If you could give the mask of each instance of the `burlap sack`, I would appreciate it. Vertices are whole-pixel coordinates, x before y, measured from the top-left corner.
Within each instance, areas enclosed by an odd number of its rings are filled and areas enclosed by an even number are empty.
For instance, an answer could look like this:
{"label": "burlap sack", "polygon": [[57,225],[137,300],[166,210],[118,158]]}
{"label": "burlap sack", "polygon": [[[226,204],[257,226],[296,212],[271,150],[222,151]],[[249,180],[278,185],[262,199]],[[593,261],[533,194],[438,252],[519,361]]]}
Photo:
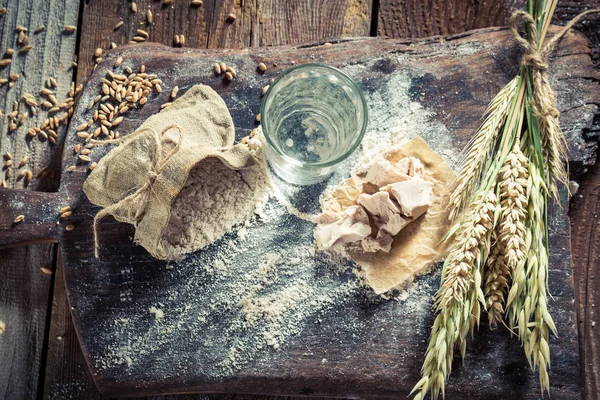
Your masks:
{"label": "burlap sack", "polygon": [[[239,179],[250,192],[241,213],[250,213],[254,203],[252,197],[256,191],[261,167],[251,155],[247,146],[242,144],[234,145],[234,128],[232,119],[224,102],[218,94],[208,86],[198,85],[191,88],[167,108],[149,118],[133,133],[117,141],[121,144],[103,157],[84,183],[83,190],[93,204],[105,207],[95,216],[94,227],[96,246],[96,256],[98,256],[98,221],[105,216],[112,215],[116,220],[134,225],[136,229],[134,243],[144,246],[157,259],[178,259],[184,253],[202,248],[220,237],[236,223],[241,221],[248,215],[238,215],[225,221],[217,220],[219,227],[199,225],[196,220],[194,227],[211,231],[208,237],[196,238],[192,246],[174,247],[166,238],[164,234],[171,217],[171,205],[188,180],[192,168],[212,158],[210,165],[214,165],[214,159],[220,160],[224,165],[239,172],[232,175],[234,179]],[[234,204],[226,204],[222,200],[214,206],[224,210]],[[239,199],[228,199],[233,203]]]}

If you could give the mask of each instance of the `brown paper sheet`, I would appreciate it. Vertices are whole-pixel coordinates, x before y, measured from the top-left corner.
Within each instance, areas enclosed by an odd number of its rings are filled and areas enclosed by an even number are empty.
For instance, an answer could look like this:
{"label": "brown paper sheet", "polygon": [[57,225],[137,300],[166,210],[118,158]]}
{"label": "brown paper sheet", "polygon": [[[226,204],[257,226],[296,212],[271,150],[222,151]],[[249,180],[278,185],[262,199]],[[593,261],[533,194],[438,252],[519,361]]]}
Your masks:
{"label": "brown paper sheet", "polygon": [[[441,241],[451,226],[446,209],[452,189],[448,184],[455,175],[445,160],[430,148],[422,138],[416,137],[400,148],[385,155],[392,164],[405,157],[415,157],[420,159],[425,167],[425,179],[433,183],[433,203],[427,212],[410,224],[396,235],[390,252],[367,253],[356,249],[349,249],[348,254],[362,269],[366,281],[376,293],[381,294],[395,288],[399,288],[412,281],[412,277],[428,272],[433,263],[442,259],[447,245]],[[333,200],[326,207],[333,211],[339,211],[355,204],[360,193],[372,193],[377,189],[362,181],[362,176],[353,176],[341,184],[332,194]]]}

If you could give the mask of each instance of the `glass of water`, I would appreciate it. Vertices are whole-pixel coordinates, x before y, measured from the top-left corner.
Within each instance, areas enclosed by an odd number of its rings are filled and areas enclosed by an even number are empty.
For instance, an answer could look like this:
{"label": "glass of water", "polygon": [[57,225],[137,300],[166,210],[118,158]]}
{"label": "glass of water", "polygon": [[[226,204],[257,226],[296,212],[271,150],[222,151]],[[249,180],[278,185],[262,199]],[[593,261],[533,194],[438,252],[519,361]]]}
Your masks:
{"label": "glass of water", "polygon": [[324,64],[311,63],[294,67],[280,74],[270,87],[263,99],[261,106],[261,121],[263,132],[267,142],[266,151],[267,159],[275,173],[288,182],[299,185],[308,185],[324,181],[334,170],[336,165],[349,156],[359,145],[364,135],[368,120],[366,100],[357,84],[342,71]]}

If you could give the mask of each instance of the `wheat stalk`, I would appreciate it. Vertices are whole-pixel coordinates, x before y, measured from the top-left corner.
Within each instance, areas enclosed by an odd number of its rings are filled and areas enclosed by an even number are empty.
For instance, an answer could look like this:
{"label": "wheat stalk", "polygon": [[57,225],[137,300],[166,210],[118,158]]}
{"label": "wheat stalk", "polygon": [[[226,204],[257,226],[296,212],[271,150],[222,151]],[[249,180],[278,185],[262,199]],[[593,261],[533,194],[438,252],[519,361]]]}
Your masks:
{"label": "wheat stalk", "polygon": [[450,211],[449,216],[450,220],[454,220],[471,197],[473,189],[480,177],[484,163],[495,147],[498,135],[505,122],[519,82],[520,78],[516,77],[507,84],[494,98],[489,105],[485,113],[485,120],[475,135],[473,140],[468,147],[467,154],[463,166],[458,174],[457,185],[451,196],[449,204]]}
{"label": "wheat stalk", "polygon": [[435,304],[438,314],[435,320],[429,344],[421,371],[422,379],[416,384],[411,393],[415,393],[415,399],[423,399],[428,392],[432,391],[432,398],[436,399],[440,392],[444,393],[445,381],[451,370],[454,348],[458,343],[463,358],[466,348],[466,336],[479,323],[480,313],[480,304],[484,305],[484,296],[481,289],[482,279],[481,270],[489,250],[491,233],[494,228],[495,214],[497,206],[497,197],[491,190],[486,193],[481,193],[476,196],[471,212],[464,216],[455,241],[444,264],[442,274],[442,284],[435,296]]}

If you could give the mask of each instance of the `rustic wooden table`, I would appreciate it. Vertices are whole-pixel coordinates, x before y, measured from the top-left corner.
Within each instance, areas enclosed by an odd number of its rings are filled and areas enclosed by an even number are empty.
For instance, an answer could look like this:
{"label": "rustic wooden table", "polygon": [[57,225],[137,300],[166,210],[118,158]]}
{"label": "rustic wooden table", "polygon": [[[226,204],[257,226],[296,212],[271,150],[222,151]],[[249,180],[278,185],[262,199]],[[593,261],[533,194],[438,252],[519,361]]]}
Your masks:
{"label": "rustic wooden table", "polygon": [[[505,24],[513,7],[522,5],[522,0],[286,0],[276,1],[206,0],[200,7],[190,7],[191,0],[175,0],[168,6],[157,0],[138,0],[136,14],[131,9],[131,1],[120,0],[1,0],[0,5],[9,11],[0,18],[2,52],[15,46],[17,25],[29,26],[32,48],[28,54],[15,53],[12,64],[0,71],[3,77],[16,72],[21,75],[12,89],[1,88],[0,107],[5,115],[10,112],[14,100],[20,98],[23,92],[37,92],[47,77],[54,76],[64,91],[73,79],[79,84],[85,82],[94,66],[94,50],[99,47],[108,49],[112,41],[118,45],[126,43],[146,19],[146,10],[152,10],[155,22],[147,28],[151,41],[172,45],[174,35],[185,35],[185,47],[208,48],[248,47],[294,44],[345,36],[423,37],[432,35],[458,33],[471,29]],[[62,275],[60,257],[55,244],[37,244],[0,251],[0,320],[6,322],[8,328],[0,337],[0,399],[102,399],[90,376],[73,327]],[[600,275],[600,226],[596,214],[600,204],[600,165],[594,165],[586,174],[571,204],[572,249],[585,399],[600,399],[600,338],[595,329],[595,301],[599,299]],[[36,177],[26,189],[51,191],[57,189],[59,176],[50,172],[59,169],[60,147],[37,144],[30,163]],[[556,23],[563,23],[585,9],[600,7],[600,0],[561,1],[556,14]],[[600,65],[600,17],[593,17],[577,27],[592,40],[592,57]],[[25,153],[5,135],[7,123],[4,119],[0,136],[0,152],[11,151],[15,159],[20,160]],[[595,153],[600,127],[600,112],[596,109],[595,125],[587,132],[587,145]],[[205,399],[206,395],[155,396],[153,399]],[[24,182],[13,177],[7,182],[10,187],[23,188]],[[78,30],[70,35],[62,32],[64,25],[74,25]],[[32,31],[43,24],[46,29],[36,35]],[[235,22],[226,22],[230,13],[237,15]],[[64,130],[58,129],[58,142],[62,143]],[[124,23],[119,29],[113,29],[121,17]],[[207,398],[222,399],[233,397],[215,395]],[[36,176],[44,168],[48,168],[45,176]],[[241,398],[262,398],[255,395]]]}

